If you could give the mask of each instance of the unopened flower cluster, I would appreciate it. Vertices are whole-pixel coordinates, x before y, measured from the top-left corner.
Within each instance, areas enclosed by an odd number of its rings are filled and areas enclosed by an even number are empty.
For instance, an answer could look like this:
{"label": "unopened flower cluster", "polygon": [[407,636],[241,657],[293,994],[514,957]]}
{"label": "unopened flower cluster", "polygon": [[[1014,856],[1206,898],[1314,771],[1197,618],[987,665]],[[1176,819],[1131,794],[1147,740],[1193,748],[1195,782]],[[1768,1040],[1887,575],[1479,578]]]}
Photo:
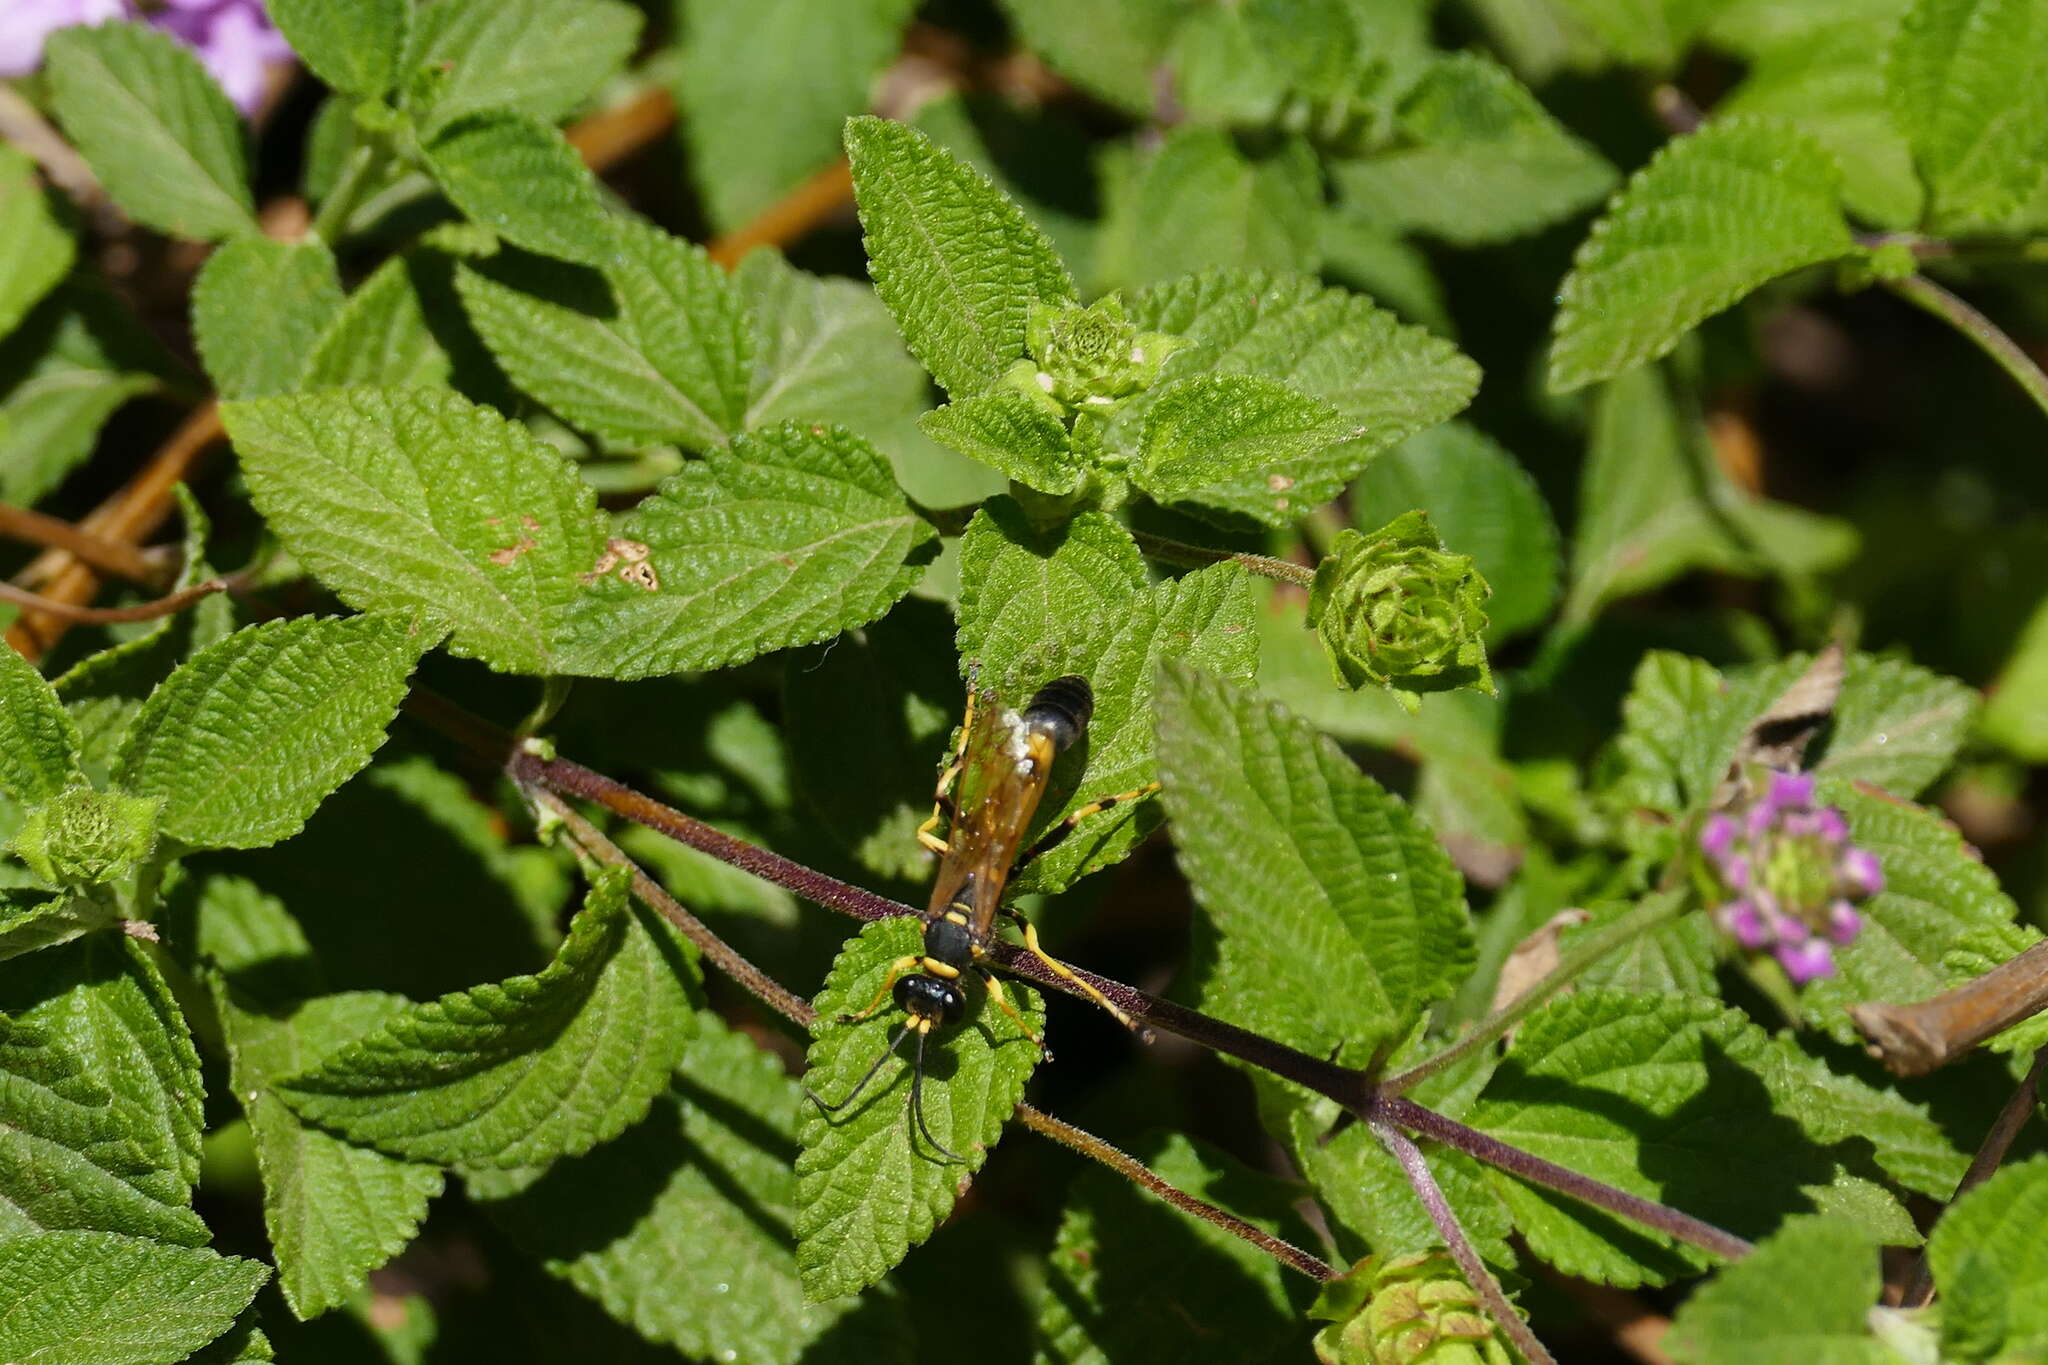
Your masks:
{"label": "unopened flower cluster", "polygon": [[1318,1333],[1313,1346],[1322,1365],[1508,1365],[1514,1358],[1449,1254],[1440,1249],[1389,1258],[1369,1257],[1339,1279],[1327,1282],[1308,1315],[1335,1323]]}
{"label": "unopened flower cluster", "polygon": [[1168,357],[1192,343],[1171,334],[1141,332],[1128,321],[1120,299],[1112,294],[1085,308],[1075,305],[1054,306],[1034,301],[1028,314],[1026,344],[1030,358],[1018,361],[1004,382],[1064,421],[1083,412],[1103,417],[1125,399],[1152,387]]}
{"label": "unopened flower cluster", "polygon": [[1314,575],[1307,610],[1307,623],[1318,631],[1339,683],[1355,690],[1371,684],[1389,688],[1411,712],[1419,702],[1418,692],[1470,687],[1491,694],[1493,687],[1483,638],[1489,621],[1483,606],[1491,591],[1470,556],[1448,552],[1425,512],[1417,510],[1403,515],[1368,535],[1350,529],[1341,532]]}
{"label": "unopened flower cluster", "polygon": [[53,31],[71,26],[140,19],[164,31],[192,49],[244,116],[254,111],[266,87],[270,66],[292,59],[292,49],[270,21],[261,0],[87,0],[0,0],[0,78],[30,74],[41,64],[44,43]]}
{"label": "unopened flower cluster", "polygon": [[1724,899],[1713,912],[1718,926],[1746,951],[1772,954],[1795,985],[1803,985],[1834,972],[1834,950],[1853,941],[1864,923],[1856,905],[1885,888],[1881,866],[1875,854],[1853,845],[1842,812],[1833,806],[1814,807],[1814,778],[1808,774],[1772,772],[1760,797],[1745,810],[1714,814],[1701,829],[1700,848]]}

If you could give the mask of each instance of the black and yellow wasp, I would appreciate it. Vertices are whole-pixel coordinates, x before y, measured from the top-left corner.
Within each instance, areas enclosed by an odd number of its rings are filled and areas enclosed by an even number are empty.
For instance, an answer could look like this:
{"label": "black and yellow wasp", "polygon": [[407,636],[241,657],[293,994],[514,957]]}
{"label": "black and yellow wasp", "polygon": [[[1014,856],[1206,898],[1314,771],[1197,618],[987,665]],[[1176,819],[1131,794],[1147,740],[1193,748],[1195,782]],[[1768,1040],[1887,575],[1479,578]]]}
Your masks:
{"label": "black and yellow wasp", "polygon": [[933,815],[918,830],[918,840],[941,857],[923,922],[923,951],[894,961],[873,1001],[858,1014],[840,1016],[840,1023],[866,1019],[891,997],[907,1018],[879,1057],[844,1099],[832,1104],[806,1092],[826,1113],[851,1105],[911,1033],[918,1038],[909,1108],[927,1144],[950,1160],[964,1161],[933,1138],[920,1107],[925,1045],[933,1030],[959,1022],[967,1006],[961,980],[970,970],[981,978],[991,999],[1043,1050],[1043,1043],[1013,1007],[986,960],[1001,917],[1020,926],[1024,949],[1135,1032],[1134,1020],[1041,947],[1034,927],[1018,912],[1001,904],[1011,874],[1065,839],[1081,821],[1115,805],[1157,791],[1157,783],[1093,801],[1074,812],[1021,855],[1018,851],[1045,791],[1055,759],[1080,739],[1093,715],[1094,696],[1087,680],[1070,674],[1041,687],[1022,712],[995,709],[971,686],[958,742],[939,778]]}

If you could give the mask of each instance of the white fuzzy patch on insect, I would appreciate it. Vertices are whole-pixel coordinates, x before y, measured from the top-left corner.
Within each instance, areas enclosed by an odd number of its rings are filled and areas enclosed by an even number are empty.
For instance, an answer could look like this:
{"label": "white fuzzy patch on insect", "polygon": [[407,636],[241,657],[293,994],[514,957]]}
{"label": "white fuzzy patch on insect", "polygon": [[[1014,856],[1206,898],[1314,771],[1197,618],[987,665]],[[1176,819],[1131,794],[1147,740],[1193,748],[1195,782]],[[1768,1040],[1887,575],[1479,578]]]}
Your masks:
{"label": "white fuzzy patch on insect", "polygon": [[1021,768],[1030,763],[1030,752],[1027,733],[1023,724],[1021,714],[1014,710],[1005,710],[1000,717],[1000,722],[1004,728],[1006,736],[1004,752],[1011,762]]}

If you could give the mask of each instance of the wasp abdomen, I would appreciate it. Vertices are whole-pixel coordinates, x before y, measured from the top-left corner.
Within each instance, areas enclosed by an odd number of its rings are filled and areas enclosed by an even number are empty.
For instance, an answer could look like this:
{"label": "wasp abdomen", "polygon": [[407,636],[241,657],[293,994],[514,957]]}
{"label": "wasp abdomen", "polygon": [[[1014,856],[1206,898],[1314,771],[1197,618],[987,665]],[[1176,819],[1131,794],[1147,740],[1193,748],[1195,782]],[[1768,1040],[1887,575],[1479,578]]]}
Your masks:
{"label": "wasp abdomen", "polygon": [[1027,732],[1042,734],[1052,743],[1056,752],[1065,750],[1079,739],[1091,719],[1094,705],[1092,690],[1086,679],[1076,675],[1067,675],[1049,682],[1035,694],[1021,717],[1021,724]]}

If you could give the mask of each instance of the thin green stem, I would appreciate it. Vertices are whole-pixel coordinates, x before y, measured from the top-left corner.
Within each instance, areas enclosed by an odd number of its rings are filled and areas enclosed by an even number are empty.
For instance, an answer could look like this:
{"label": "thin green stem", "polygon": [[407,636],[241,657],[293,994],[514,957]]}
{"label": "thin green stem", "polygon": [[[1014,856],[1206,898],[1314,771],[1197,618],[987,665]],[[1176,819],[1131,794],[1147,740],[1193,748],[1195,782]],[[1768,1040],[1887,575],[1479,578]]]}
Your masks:
{"label": "thin green stem", "polygon": [[1965,300],[1924,276],[1916,275],[1903,279],[1881,281],[1885,288],[1956,328],[1996,362],[2044,413],[2048,413],[2048,375],[1998,326]]}
{"label": "thin green stem", "polygon": [[311,232],[331,247],[336,244],[383,166],[388,152],[387,142],[383,137],[368,138],[350,152],[337,182],[323,201],[311,225]]}
{"label": "thin green stem", "polygon": [[515,733],[517,738],[524,739],[534,735],[551,722],[569,696],[573,688],[574,678],[560,675],[548,675],[542,678],[543,691],[534,708],[520,724]]}
{"label": "thin green stem", "polygon": [[1132,532],[1141,552],[1150,558],[1183,567],[1200,568],[1223,562],[1236,562],[1254,574],[1306,587],[1313,583],[1313,570],[1286,560],[1247,552],[1235,552],[1194,545],[1142,532]]}
{"label": "thin green stem", "polygon": [[1621,917],[1584,935],[1553,969],[1513,1002],[1486,1018],[1448,1048],[1407,1071],[1381,1083],[1382,1094],[1400,1094],[1499,1039],[1572,982],[1589,967],[1614,950],[1676,918],[1687,909],[1691,898],[1683,891],[1653,893]]}

